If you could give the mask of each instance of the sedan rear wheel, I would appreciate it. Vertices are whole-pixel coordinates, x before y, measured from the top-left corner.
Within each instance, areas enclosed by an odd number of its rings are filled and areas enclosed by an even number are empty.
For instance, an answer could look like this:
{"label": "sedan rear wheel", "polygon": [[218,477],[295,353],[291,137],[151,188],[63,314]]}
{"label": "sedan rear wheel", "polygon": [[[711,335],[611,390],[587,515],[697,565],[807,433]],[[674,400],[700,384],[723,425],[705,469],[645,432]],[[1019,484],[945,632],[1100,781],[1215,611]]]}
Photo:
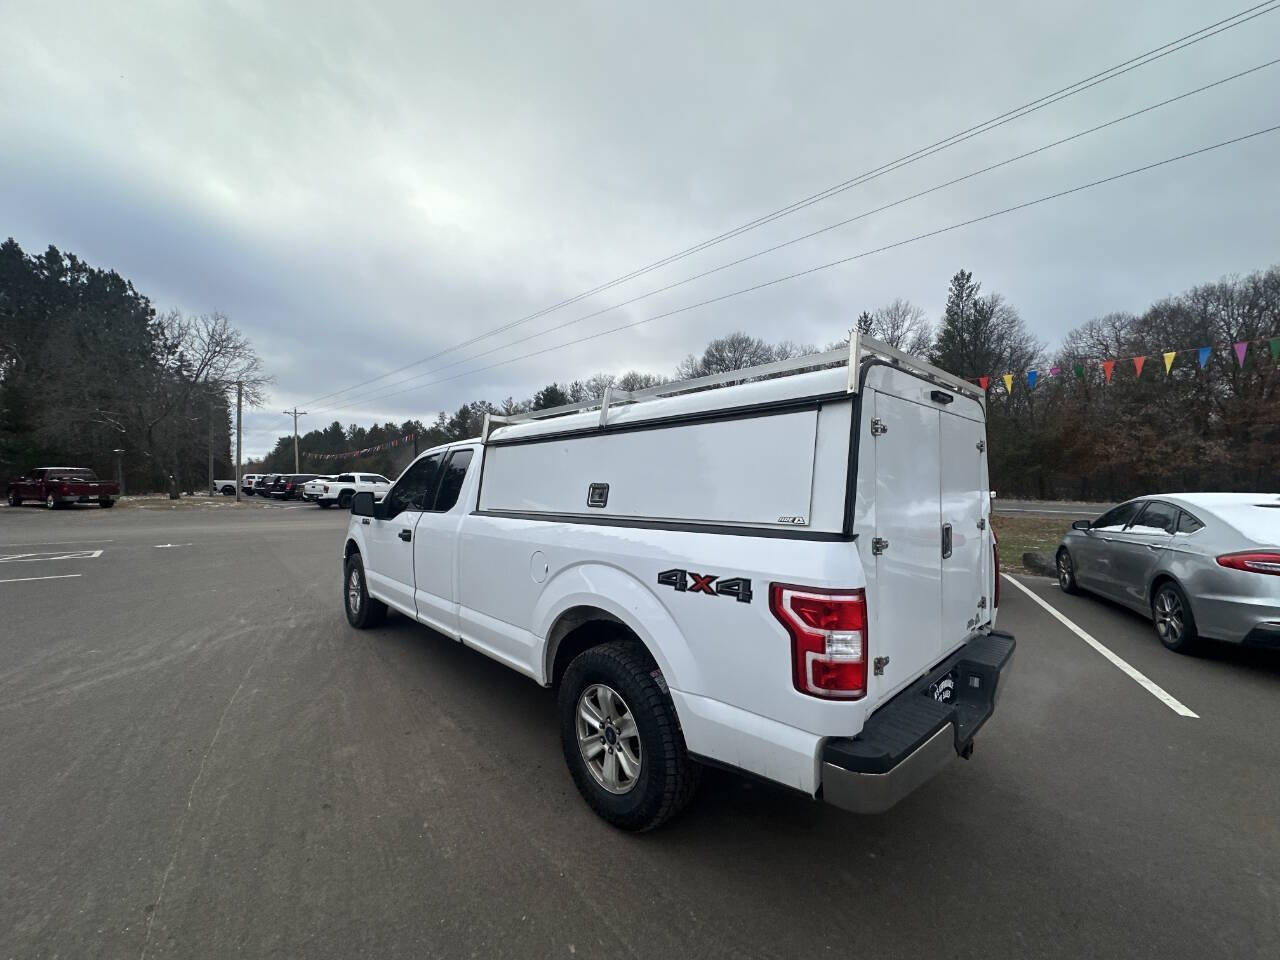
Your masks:
{"label": "sedan rear wheel", "polygon": [[15,493],[11,491],[8,498],[10,507],[17,507],[21,505],[22,499]]}
{"label": "sedan rear wheel", "polygon": [[57,508],[57,502],[53,494],[49,494],[46,499],[46,507],[51,510]]}
{"label": "sedan rear wheel", "polygon": [[1158,587],[1152,600],[1152,614],[1156,633],[1162,644],[1171,651],[1182,653],[1192,653],[1199,643],[1198,633],[1189,603],[1178,584],[1167,580]]}

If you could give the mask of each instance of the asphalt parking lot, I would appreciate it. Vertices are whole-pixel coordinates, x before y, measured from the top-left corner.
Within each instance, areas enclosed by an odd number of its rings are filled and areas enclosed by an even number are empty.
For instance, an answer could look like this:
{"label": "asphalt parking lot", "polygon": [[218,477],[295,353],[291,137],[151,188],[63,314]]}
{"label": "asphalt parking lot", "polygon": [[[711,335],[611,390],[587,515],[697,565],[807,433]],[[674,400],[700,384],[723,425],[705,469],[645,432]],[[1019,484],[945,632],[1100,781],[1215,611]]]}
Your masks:
{"label": "asphalt parking lot", "polygon": [[999,625],[1017,634],[1020,649],[1004,697],[973,754],[884,816],[859,818],[725,772],[709,771],[692,809],[662,830],[642,837],[618,833],[580,802],[560,755],[552,695],[512,672],[393,614],[379,631],[352,632],[341,613],[339,555],[346,514],[298,504],[180,511],[0,509],[0,957],[811,957],[1280,957],[1280,655],[1224,647],[1196,659],[1164,652],[1144,620],[1095,599],[1062,596],[1049,580],[1021,582],[1130,668],[1126,671],[1011,584],[1004,585]]}

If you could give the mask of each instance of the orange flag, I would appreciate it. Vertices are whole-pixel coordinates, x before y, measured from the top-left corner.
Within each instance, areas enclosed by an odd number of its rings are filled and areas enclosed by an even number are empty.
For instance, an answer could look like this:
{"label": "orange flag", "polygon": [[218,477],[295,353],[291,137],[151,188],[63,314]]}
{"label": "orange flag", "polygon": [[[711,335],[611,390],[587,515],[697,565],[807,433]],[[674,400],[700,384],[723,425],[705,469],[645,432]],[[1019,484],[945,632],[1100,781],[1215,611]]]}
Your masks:
{"label": "orange flag", "polygon": [[1164,352],[1163,357],[1166,371],[1166,375],[1170,372],[1172,364],[1176,355],[1176,351]]}
{"label": "orange flag", "polygon": [[1112,377],[1115,364],[1115,360],[1111,359],[1103,360],[1101,364],[1104,372],[1105,381],[1109,384]]}
{"label": "orange flag", "polygon": [[1144,356],[1133,358],[1133,361],[1135,369],[1135,376],[1140,378],[1146,357]]}

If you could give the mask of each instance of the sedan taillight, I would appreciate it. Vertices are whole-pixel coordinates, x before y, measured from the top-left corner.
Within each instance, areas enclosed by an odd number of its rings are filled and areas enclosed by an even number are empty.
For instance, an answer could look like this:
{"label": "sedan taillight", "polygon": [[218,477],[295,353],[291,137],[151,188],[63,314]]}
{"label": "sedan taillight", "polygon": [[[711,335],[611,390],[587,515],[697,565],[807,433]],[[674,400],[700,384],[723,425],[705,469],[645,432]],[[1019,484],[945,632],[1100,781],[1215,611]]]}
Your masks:
{"label": "sedan taillight", "polygon": [[1274,551],[1252,551],[1224,555],[1217,557],[1217,562],[1220,566],[1248,572],[1275,575],[1280,575],[1280,552]]}
{"label": "sedan taillight", "polygon": [[856,699],[865,695],[867,682],[867,613],[865,593],[862,589],[830,590],[773,583],[770,589],[770,610],[792,637],[793,686],[800,692],[816,697],[840,699]]}

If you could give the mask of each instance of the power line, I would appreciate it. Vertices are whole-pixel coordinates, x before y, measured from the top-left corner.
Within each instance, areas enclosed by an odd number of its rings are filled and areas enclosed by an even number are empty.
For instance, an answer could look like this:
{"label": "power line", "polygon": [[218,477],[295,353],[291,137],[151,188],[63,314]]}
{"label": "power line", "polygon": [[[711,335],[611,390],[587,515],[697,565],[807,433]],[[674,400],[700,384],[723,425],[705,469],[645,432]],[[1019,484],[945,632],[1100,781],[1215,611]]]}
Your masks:
{"label": "power line", "polygon": [[1280,124],[1262,129],[1125,171],[926,232],[734,291],[690,304],[558,344],[402,390],[388,397],[454,380],[575,345],[754,292],[874,255],[1064,197],[1271,133],[1280,131]]}
{"label": "power line", "polygon": [[1111,67],[921,148],[699,243],[528,315],[395,369],[348,387],[313,398],[307,403],[315,403],[353,391],[508,330],[653,271],[896,170],[1134,70],[1280,8],[1278,0],[1266,0]]}
{"label": "power line", "polygon": [[341,404],[327,409],[336,412],[396,395],[397,388],[450,368],[521,344],[586,320],[591,319],[687,284],[895,207],[1108,128],[1280,63],[1280,57],[1158,102],[963,175],[755,252],[583,315],[575,317],[548,328],[443,365],[385,386],[392,392],[350,398]]}

